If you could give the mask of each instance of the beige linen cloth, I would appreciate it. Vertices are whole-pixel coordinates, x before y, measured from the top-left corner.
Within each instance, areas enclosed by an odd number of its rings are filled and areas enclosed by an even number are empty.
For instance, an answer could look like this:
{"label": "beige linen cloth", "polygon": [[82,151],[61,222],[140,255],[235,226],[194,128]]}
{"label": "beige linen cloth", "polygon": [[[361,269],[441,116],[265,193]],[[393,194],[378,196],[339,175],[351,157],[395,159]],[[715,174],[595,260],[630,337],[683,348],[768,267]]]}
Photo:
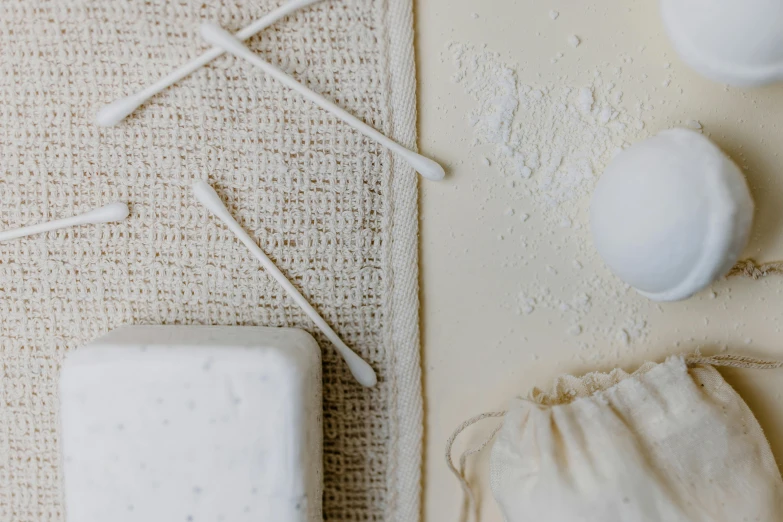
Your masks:
{"label": "beige linen cloth", "polygon": [[[783,481],[764,434],[746,403],[715,369],[715,365],[749,368],[779,368],[781,364],[728,355],[709,357],[671,357],[661,364],[648,363],[630,375],[618,369],[608,373],[593,373],[580,377],[565,376],[556,382],[551,392],[534,390],[529,398],[515,400],[509,411],[485,414],[476,418],[503,417],[490,457],[490,479],[493,493],[507,522],[547,521],[572,522],[778,522],[783,512]],[[462,482],[472,501],[472,492],[461,474]]]}
{"label": "beige linen cloth", "polygon": [[[419,518],[422,405],[419,362],[417,280],[417,181],[415,173],[392,155],[242,61],[225,55],[157,97],[115,128],[103,129],[92,123],[98,107],[140,89],[205,50],[197,27],[209,19],[235,32],[270,11],[283,0],[2,0],[0,12],[0,230],[74,214],[116,200],[129,202],[132,216],[123,223],[66,230],[0,244],[0,521],[63,521],[58,456],[57,378],[62,355],[118,326],[128,324],[263,325],[301,327],[316,335],[324,353],[324,513],[327,520],[413,521]],[[327,0],[282,21],[247,41],[256,52],[406,146],[415,146],[415,84],[410,0]],[[329,343],[233,236],[193,200],[189,187],[196,179],[209,179],[240,222],[350,346],[371,362],[381,380],[371,391],[358,386]]]}

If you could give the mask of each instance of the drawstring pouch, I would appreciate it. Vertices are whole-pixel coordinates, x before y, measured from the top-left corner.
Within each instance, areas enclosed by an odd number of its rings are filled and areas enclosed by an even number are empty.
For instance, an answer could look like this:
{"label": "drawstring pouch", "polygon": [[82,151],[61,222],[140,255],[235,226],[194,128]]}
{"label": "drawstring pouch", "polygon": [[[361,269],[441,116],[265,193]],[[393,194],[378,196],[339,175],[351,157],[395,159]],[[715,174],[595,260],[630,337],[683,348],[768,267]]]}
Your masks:
{"label": "drawstring pouch", "polygon": [[[732,355],[705,356],[695,355],[669,357],[663,364],[647,363],[632,374],[617,369],[609,373],[591,373],[580,378],[569,376],[559,378],[549,393],[535,388],[527,398],[514,400],[509,410],[482,414],[463,423],[448,440],[446,454],[449,467],[459,479],[466,496],[463,520],[478,519],[474,494],[465,478],[466,458],[487,446],[495,437],[490,460],[490,485],[506,522],[553,521],[564,522],[776,522],[783,519],[783,481],[763,431],[745,402],[714,368],[719,366],[765,369],[782,367],[783,363]],[[485,418],[502,418],[502,422],[481,445],[464,453],[457,467],[452,460],[452,445],[459,434],[469,426]]]}

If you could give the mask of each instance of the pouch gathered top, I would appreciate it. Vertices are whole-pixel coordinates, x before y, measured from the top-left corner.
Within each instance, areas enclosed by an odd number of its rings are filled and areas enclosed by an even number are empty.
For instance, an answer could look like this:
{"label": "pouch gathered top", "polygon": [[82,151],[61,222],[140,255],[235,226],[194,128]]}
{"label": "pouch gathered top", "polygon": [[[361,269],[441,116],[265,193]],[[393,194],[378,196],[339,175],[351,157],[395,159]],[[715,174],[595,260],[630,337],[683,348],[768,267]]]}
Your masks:
{"label": "pouch gathered top", "polygon": [[777,368],[783,364],[730,355],[704,357],[697,355],[671,357],[661,364],[647,363],[631,375],[618,369],[608,373],[593,373],[580,377],[559,377],[550,393],[535,389],[527,399],[515,399],[507,412],[488,413],[465,422],[450,439],[447,451],[449,466],[457,473],[468,496],[468,509],[475,509],[473,494],[464,478],[465,457],[477,450],[465,453],[457,470],[451,462],[451,445],[461,430],[481,418],[503,416],[490,458],[490,481],[493,494],[507,522],[551,521],[562,522],[770,522],[783,520],[783,480],[762,429],[744,401],[714,367]]}

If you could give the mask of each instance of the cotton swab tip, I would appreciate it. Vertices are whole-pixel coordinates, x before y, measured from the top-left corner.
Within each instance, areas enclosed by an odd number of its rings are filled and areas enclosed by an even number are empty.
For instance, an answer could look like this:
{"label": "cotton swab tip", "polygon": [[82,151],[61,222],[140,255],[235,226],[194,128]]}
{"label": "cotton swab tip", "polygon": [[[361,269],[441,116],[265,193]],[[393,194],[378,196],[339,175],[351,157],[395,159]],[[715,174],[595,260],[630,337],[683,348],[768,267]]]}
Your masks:
{"label": "cotton swab tip", "polygon": [[140,99],[136,96],[131,96],[117,100],[101,108],[96,114],[95,121],[99,126],[106,127],[112,127],[118,124],[138,108],[142,104],[144,100]]}
{"label": "cotton swab tip", "polygon": [[230,225],[234,220],[224,203],[212,186],[202,180],[197,182],[191,187],[195,198],[214,215],[225,223]]}
{"label": "cotton swab tip", "polygon": [[245,45],[233,35],[218,25],[212,22],[205,22],[200,27],[200,34],[205,41],[213,45],[221,48],[233,54],[240,53],[247,50]]}
{"label": "cotton swab tip", "polygon": [[434,181],[439,181],[445,178],[445,169],[438,163],[431,159],[411,151],[404,156],[407,161],[420,175],[429,180]]}
{"label": "cotton swab tip", "polygon": [[[345,360],[353,376],[362,386],[369,387],[374,387],[377,383],[377,376],[375,372],[369,364],[357,355],[354,357],[346,357]],[[351,351],[350,353],[355,353]]]}
{"label": "cotton swab tip", "polygon": [[128,217],[130,213],[127,204],[120,202],[115,202],[89,212],[83,215],[84,222],[88,224],[97,224],[121,221]]}
{"label": "cotton swab tip", "polygon": [[192,190],[196,199],[204,206],[208,209],[213,212],[225,209],[225,206],[221,199],[212,186],[205,181],[201,180],[192,185]]}

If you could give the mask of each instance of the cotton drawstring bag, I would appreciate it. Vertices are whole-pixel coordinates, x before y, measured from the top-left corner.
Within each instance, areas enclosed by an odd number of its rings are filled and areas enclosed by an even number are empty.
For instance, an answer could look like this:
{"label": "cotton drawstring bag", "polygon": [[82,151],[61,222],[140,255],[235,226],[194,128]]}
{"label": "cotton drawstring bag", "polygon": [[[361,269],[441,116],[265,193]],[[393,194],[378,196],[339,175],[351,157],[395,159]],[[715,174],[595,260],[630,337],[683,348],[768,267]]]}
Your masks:
{"label": "cotton drawstring bag", "polygon": [[783,481],[763,431],[745,402],[714,368],[718,365],[745,368],[780,368],[782,363],[729,355],[706,357],[696,355],[671,357],[661,364],[647,363],[631,375],[617,369],[609,373],[592,373],[579,378],[568,376],[559,378],[550,393],[535,388],[527,399],[515,399],[508,411],[487,413],[466,421],[453,435],[447,444],[447,461],[467,493],[467,507],[477,521],[475,502],[464,473],[466,457],[488,445],[489,440],[462,456],[458,470],[452,462],[451,447],[458,434],[470,425],[488,417],[502,417],[502,423],[489,437],[496,436],[490,459],[490,487],[507,522],[777,522],[783,520]]}

